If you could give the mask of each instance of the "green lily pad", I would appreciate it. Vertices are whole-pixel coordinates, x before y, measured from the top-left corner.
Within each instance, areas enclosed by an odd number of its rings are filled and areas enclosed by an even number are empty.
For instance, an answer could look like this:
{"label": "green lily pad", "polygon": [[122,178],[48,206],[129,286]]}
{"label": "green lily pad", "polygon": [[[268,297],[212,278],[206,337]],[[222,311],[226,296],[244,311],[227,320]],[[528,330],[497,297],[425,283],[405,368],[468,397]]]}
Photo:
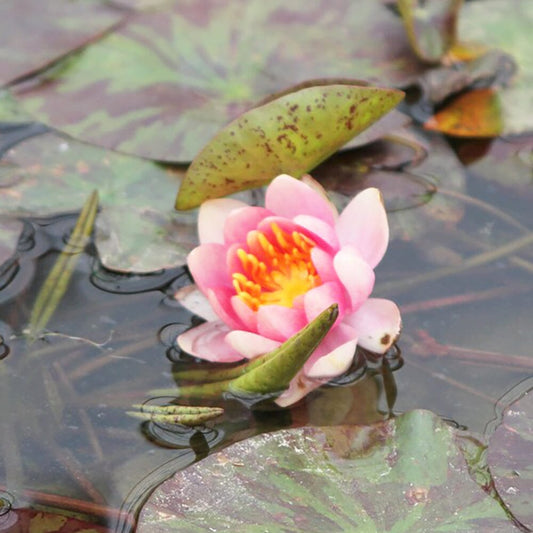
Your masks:
{"label": "green lily pad", "polygon": [[422,60],[430,62],[438,62],[456,41],[457,21],[462,0],[431,0],[427,1],[411,0],[398,0],[398,7],[402,16],[410,42],[415,52]]}
{"label": "green lily pad", "polygon": [[531,504],[533,497],[533,388],[505,410],[501,424],[490,438],[487,460],[494,479],[496,489],[514,516],[529,530],[533,529],[533,509]]}
{"label": "green lily pad", "polygon": [[51,132],[23,141],[8,152],[0,169],[0,212],[10,216],[26,215],[43,216],[62,212],[79,210],[92,191],[98,190],[102,211],[97,220],[96,243],[105,266],[115,270],[143,272],[184,264],[186,255],[197,242],[195,213],[175,213],[172,202],[183,171],[163,167],[152,162],[110,152],[59,136]]}
{"label": "green lily pad", "polygon": [[530,111],[533,105],[533,58],[531,52],[531,28],[533,24],[533,2],[514,0],[486,0],[482,2],[466,2],[463,8],[459,22],[459,35],[461,40],[476,41],[501,49],[510,54],[518,64],[518,72],[510,87],[504,89],[499,92],[504,124],[503,129],[503,134],[516,134],[533,130],[533,116]]}
{"label": "green lily pad", "polygon": [[48,66],[62,56],[86,44],[101,35],[124,18],[124,13],[98,0],[73,1],[65,0],[3,0],[0,4],[0,87]]}
{"label": "green lily pad", "polygon": [[310,79],[350,77],[399,86],[421,72],[422,67],[413,57],[401,20],[376,0],[340,0],[334,3],[323,0],[300,0],[289,3],[283,1],[239,0],[227,3],[216,0],[180,0],[132,15],[125,24],[45,76],[40,84],[15,89],[18,98],[36,119],[78,138],[109,148],[158,160],[190,162],[221,128],[269,95]]}
{"label": "green lily pad", "polygon": [[369,426],[343,426],[284,430],[240,442],[175,475],[152,494],[139,515],[138,532],[158,533],[177,531],[185,533],[215,528],[219,531],[305,531],[310,532],[337,531],[369,532],[446,531],[475,531],[510,532],[516,529],[501,506],[470,477],[469,468],[460,447],[462,437],[429,411],[413,411],[394,419]]}
{"label": "green lily pad", "polygon": [[227,195],[238,190],[255,187],[265,184],[279,174],[286,173],[299,177],[335,152],[349,140],[390,110],[403,98],[403,93],[399,90],[351,85],[332,84],[306,88],[290,93],[245,113],[222,130],[202,151],[193,161],[186,174],[176,201],[176,209],[187,209],[200,205],[204,200]]}

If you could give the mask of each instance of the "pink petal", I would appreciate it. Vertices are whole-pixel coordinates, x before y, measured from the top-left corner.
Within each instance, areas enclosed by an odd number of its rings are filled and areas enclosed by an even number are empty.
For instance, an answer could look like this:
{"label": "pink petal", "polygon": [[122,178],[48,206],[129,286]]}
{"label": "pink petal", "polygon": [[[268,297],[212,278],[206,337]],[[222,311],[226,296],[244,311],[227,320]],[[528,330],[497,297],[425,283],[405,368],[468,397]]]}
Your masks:
{"label": "pink petal", "polygon": [[221,287],[215,287],[207,290],[206,295],[207,298],[217,316],[228,325],[231,329],[242,329],[243,325],[237,314],[235,313],[232,305],[231,304],[231,299],[234,295],[234,291],[233,288]]}
{"label": "pink petal", "polygon": [[344,246],[335,256],[333,262],[334,267],[339,279],[347,291],[350,297],[352,310],[356,310],[368,297],[371,293],[373,289],[375,278],[374,272],[367,262],[363,259],[355,248],[351,246]]}
{"label": "pink petal", "polygon": [[334,224],[336,214],[332,205],[324,196],[304,183],[287,175],[280,175],[274,179],[266,190],[265,201],[265,207],[281,217],[293,218],[299,215],[311,215],[316,217],[331,225]]}
{"label": "pink petal", "polygon": [[206,322],[185,332],[178,336],[177,342],[181,350],[193,356],[201,358],[208,361],[217,362],[231,362],[241,360],[243,357],[233,349],[230,345],[225,342],[225,338],[230,330],[223,322],[219,321],[213,322]]}
{"label": "pink petal", "polygon": [[315,379],[329,379],[342,374],[347,371],[352,363],[355,353],[357,345],[357,339],[353,339],[339,346],[327,354],[319,358],[306,372],[307,377]]}
{"label": "pink petal", "polygon": [[333,265],[333,255],[319,247],[315,246],[311,251],[311,260],[322,282],[325,283],[329,281],[337,281],[338,278]]}
{"label": "pink petal", "polygon": [[272,351],[279,347],[281,343],[254,333],[244,331],[234,330],[227,334],[225,338],[226,342],[237,352],[246,358],[251,359]]}
{"label": "pink petal", "polygon": [[249,206],[245,208],[232,211],[227,218],[225,222],[224,233],[224,238],[226,243],[241,242],[246,242],[246,237],[249,231],[256,229],[259,223],[265,218],[274,214],[266,208]]}
{"label": "pink petal", "polygon": [[300,372],[291,382],[288,389],[281,394],[275,401],[275,403],[282,407],[286,407],[295,403],[304,397],[313,390],[321,386],[326,380],[313,380],[306,377]]}
{"label": "pink petal", "polygon": [[238,296],[234,295],[230,302],[234,312],[243,325],[244,327],[238,329],[245,329],[253,332],[257,331],[257,312],[252,309]]}
{"label": "pink petal", "polygon": [[206,296],[193,284],[178,289],[173,295],[174,299],[180,303],[184,308],[206,320],[214,321],[219,319],[219,318],[214,311]]}
{"label": "pink petal", "polygon": [[339,315],[336,321],[340,322],[348,307],[348,302],[346,292],[339,282],[334,281],[323,284],[308,291],[304,296],[304,305],[307,321],[311,321],[319,315],[323,311],[336,302],[339,307]]}
{"label": "pink petal", "polygon": [[399,310],[395,303],[389,300],[383,299],[371,298],[366,301],[354,314],[344,316],[344,322],[354,328],[358,335],[358,344],[362,347],[373,352],[380,353],[385,353],[397,338],[401,329],[401,318]]}
{"label": "pink petal", "polygon": [[334,226],[327,223],[322,220],[312,216],[306,215],[299,215],[292,220],[297,224],[297,225],[306,229],[311,233],[311,239],[313,234],[323,242],[328,244],[329,248],[333,250],[338,250],[339,246],[338,240]]}
{"label": "pink petal", "polygon": [[341,214],[337,222],[336,229],[341,246],[348,245],[354,245],[363,258],[373,268],[379,263],[387,248],[389,236],[389,231],[386,213],[383,204],[381,194],[377,188],[368,188],[359,193],[346,207]]}
{"label": "pink petal", "polygon": [[257,312],[257,329],[259,334],[265,337],[283,342],[301,330],[307,323],[304,310],[275,305],[262,305]]}
{"label": "pink petal", "polygon": [[231,280],[224,267],[226,263],[226,250],[224,246],[220,244],[211,243],[198,246],[189,253],[187,260],[188,267],[196,283],[201,291],[205,293],[209,287],[218,286],[223,286],[232,287]]}
{"label": "pink petal", "polygon": [[225,222],[230,213],[236,209],[240,209],[248,205],[243,202],[229,198],[206,200],[201,206],[199,210],[198,221],[198,227],[199,239],[201,244],[210,243],[215,243],[224,244],[224,230]]}

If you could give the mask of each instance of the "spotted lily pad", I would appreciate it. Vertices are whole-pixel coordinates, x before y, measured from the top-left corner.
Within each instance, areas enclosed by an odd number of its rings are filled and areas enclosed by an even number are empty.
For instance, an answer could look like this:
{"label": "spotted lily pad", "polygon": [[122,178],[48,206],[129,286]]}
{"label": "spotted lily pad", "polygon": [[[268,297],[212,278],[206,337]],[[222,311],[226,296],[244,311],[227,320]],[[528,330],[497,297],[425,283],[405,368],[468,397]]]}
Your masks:
{"label": "spotted lily pad", "polygon": [[426,411],[413,411],[394,419],[369,426],[343,426],[284,430],[250,439],[234,445],[177,474],[155,490],[142,510],[138,526],[138,532],[160,533],[176,531],[187,533],[213,528],[219,531],[305,531],[309,532],[338,531],[370,532],[393,531],[473,531],[510,532],[516,529],[499,503],[485,492],[470,476],[469,467],[460,447],[462,437],[433,414]]}
{"label": "spotted lily pad", "polygon": [[123,18],[125,14],[103,2],[92,0],[87,1],[51,0],[1,0],[0,5],[0,86],[6,84],[47,66],[62,56],[100,36]]}
{"label": "spotted lily pad", "polygon": [[299,177],[335,152],[349,140],[389,111],[404,97],[400,90],[333,83],[306,88],[290,93],[245,113],[222,130],[202,151],[193,161],[186,174],[175,205],[179,210],[198,206],[207,199],[223,196],[239,190],[261,186],[280,174],[286,173]]}
{"label": "spotted lily pad", "polygon": [[165,161],[191,161],[221,128],[269,95],[310,79],[325,78],[358,78],[381,84],[401,84],[418,74],[422,68],[413,58],[401,20],[382,4],[373,0],[340,0],[333,3],[326,0],[300,0],[288,3],[282,0],[237,0],[229,3],[216,0],[181,0],[162,4],[153,9],[132,15],[125,24],[44,77],[41,84],[16,89],[17,97],[38,120],[86,141],[125,152]]}
{"label": "spotted lily pad", "polygon": [[533,508],[531,504],[533,499],[533,388],[505,410],[501,424],[490,438],[487,460],[494,478],[496,490],[516,518],[529,530],[533,530]]}

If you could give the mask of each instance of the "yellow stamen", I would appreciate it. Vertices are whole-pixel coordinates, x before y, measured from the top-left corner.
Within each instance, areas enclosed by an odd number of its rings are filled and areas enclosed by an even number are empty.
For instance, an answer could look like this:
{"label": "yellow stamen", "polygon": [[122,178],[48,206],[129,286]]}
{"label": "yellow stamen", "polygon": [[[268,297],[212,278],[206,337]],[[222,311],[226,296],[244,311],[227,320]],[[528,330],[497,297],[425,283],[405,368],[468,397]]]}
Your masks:
{"label": "yellow stamen", "polygon": [[234,273],[232,277],[236,293],[251,309],[256,310],[262,305],[273,304],[292,307],[294,299],[322,283],[311,260],[310,254],[316,243],[304,234],[294,231],[290,234],[280,228],[277,224],[273,223],[270,228],[272,232],[271,236],[259,231],[253,231],[248,234],[247,241],[248,251],[242,248],[237,251],[237,256],[241,263],[243,272]]}

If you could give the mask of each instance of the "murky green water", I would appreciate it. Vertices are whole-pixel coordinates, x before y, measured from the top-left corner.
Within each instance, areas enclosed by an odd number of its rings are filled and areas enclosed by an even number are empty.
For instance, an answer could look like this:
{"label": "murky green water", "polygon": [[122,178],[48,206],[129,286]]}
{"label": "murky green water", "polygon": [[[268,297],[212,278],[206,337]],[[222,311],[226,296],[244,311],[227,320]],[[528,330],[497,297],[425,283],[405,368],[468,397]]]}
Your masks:
{"label": "murky green water", "polygon": [[[3,339],[0,366],[0,490],[7,490],[15,506],[46,505],[75,511],[116,531],[130,531],[137,511],[151,490],[167,477],[213,450],[249,435],[291,425],[371,422],[382,417],[387,409],[381,377],[368,375],[348,387],[330,387],[320,390],[289,411],[262,410],[253,414],[238,402],[214,402],[227,410],[223,418],[208,428],[193,431],[142,423],[124,414],[134,404],[150,401],[162,403],[172,398],[151,398],[150,390],[175,386],[171,371],[187,361],[172,345],[175,335],[198,320],[171,298],[177,289],[191,282],[182,268],[146,276],[113,275],[100,266],[94,249],[90,246],[78,264],[68,292],[49,323],[46,334],[32,343],[25,334],[34,299],[75,221],[75,214],[45,219],[27,220],[16,259],[2,266],[0,281],[0,334]],[[513,152],[524,182],[496,181],[487,176],[487,154],[465,167],[457,161],[453,170],[442,165],[437,193],[420,201],[423,191],[393,182],[394,174],[383,177],[393,239],[388,253],[377,271],[376,295],[394,299],[402,309],[404,324],[399,344],[405,365],[395,373],[398,390],[396,412],[424,407],[479,433],[495,418],[499,399],[519,396],[533,368],[531,314],[533,247],[527,243],[531,218],[530,164],[521,147]],[[371,184],[348,176],[334,186],[337,201],[343,202],[342,193]],[[464,157],[480,146],[463,142],[456,149]],[[430,184],[437,166],[421,169],[419,175]]]}

